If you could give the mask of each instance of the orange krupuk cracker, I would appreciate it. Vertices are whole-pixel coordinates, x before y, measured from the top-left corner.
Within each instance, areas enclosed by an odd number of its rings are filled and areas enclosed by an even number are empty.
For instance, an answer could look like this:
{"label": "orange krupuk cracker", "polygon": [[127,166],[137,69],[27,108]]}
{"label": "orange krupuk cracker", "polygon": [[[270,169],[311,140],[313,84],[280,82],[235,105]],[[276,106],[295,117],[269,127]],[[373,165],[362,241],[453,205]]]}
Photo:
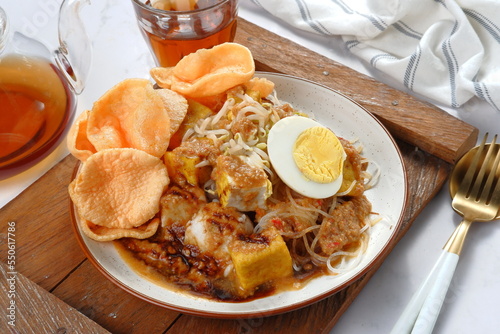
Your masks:
{"label": "orange krupuk cracker", "polygon": [[168,147],[170,136],[170,119],[166,107],[161,98],[154,90],[151,83],[145,79],[126,79],[116,85],[106,92],[99,100],[94,103],[92,110],[88,117],[87,130],[88,139],[98,151],[110,148],[137,148],[157,157],[161,157]]}
{"label": "orange krupuk cracker", "polygon": [[81,113],[76,120],[68,132],[67,139],[67,144],[69,152],[78,159],[83,162],[91,155],[95,153],[96,149],[88,139],[87,134],[87,122],[90,111],[86,110]]}
{"label": "orange krupuk cracker", "polygon": [[250,80],[243,85],[249,90],[257,91],[259,92],[261,97],[266,97],[272,93],[274,89],[274,83],[266,78],[261,78],[255,77]]}
{"label": "orange krupuk cracker", "polygon": [[138,227],[153,218],[159,210],[160,197],[169,183],[166,167],[160,159],[140,150],[129,148],[119,148],[102,150],[92,155],[83,163],[77,177],[69,184],[69,193],[79,215],[83,219],[89,221],[93,224],[109,228],[125,229]]}
{"label": "orange krupuk cracker", "polygon": [[174,75],[173,71],[175,67],[155,67],[150,70],[150,74],[151,76],[158,85],[159,87],[164,88],[170,89],[172,85],[172,79]]}
{"label": "orange krupuk cracker", "polygon": [[149,221],[144,224],[137,227],[131,228],[110,228],[97,225],[91,223],[91,222],[84,219],[80,218],[79,225],[85,235],[97,241],[110,241],[126,237],[130,238],[143,239],[148,238],[155,234],[159,226],[160,222],[160,218],[155,218]]}
{"label": "orange krupuk cracker", "polygon": [[252,77],[255,71],[255,66],[252,54],[249,49],[239,44],[233,43],[225,43],[209,49],[202,49],[184,57],[174,68],[158,68],[152,69],[150,73],[160,87],[168,88],[181,94],[187,97],[196,98],[201,98],[220,94],[231,88],[249,81]]}
{"label": "orange krupuk cracker", "polygon": [[179,128],[185,117],[188,111],[188,101],[181,95],[171,90],[167,89],[156,89],[155,91],[161,98],[167,110],[170,120],[170,135],[172,136]]}

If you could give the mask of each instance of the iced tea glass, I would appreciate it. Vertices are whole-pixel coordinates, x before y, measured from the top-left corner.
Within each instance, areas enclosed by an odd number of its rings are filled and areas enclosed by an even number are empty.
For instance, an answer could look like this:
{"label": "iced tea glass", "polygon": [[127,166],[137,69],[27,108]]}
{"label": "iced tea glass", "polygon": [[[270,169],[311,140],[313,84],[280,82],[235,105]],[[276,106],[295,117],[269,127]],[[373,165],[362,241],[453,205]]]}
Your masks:
{"label": "iced tea glass", "polygon": [[234,41],[237,24],[237,8],[238,0],[132,0],[140,29],[152,52],[157,65],[165,67],[175,66],[184,56],[203,48],[210,48],[216,45]]}

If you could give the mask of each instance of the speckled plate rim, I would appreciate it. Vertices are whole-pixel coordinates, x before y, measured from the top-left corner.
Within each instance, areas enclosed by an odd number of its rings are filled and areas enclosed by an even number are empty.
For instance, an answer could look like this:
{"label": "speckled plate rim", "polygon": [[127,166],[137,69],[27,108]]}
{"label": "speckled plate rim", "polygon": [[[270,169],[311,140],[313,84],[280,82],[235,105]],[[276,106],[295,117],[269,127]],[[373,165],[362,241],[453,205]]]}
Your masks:
{"label": "speckled plate rim", "polygon": [[[288,75],[264,72],[256,72],[256,76],[266,78],[274,82],[280,99],[291,103],[295,108],[307,112],[313,112],[319,122],[329,127],[339,136],[349,139],[358,139],[364,146],[364,155],[381,165],[381,174],[378,185],[365,193],[373,205],[373,211],[381,213],[387,220],[372,227],[369,245],[362,261],[352,270],[345,274],[334,276],[322,276],[311,281],[299,290],[287,291],[247,302],[233,303],[215,301],[185,293],[169,290],[141,277],[126,265],[111,242],[97,242],[86,237],[79,228],[77,215],[71,201],[70,208],[72,226],[78,242],[89,260],[107,279],[125,291],[152,304],[183,313],[199,316],[218,318],[264,317],[292,311],[315,303],[349,286],[359,279],[390,252],[388,248],[401,226],[406,207],[408,195],[408,180],[401,153],[389,132],[371,113],[358,104],[342,94],[328,87],[309,80]],[[328,111],[316,108],[329,106]],[[77,175],[79,164],[73,174],[73,178]]]}

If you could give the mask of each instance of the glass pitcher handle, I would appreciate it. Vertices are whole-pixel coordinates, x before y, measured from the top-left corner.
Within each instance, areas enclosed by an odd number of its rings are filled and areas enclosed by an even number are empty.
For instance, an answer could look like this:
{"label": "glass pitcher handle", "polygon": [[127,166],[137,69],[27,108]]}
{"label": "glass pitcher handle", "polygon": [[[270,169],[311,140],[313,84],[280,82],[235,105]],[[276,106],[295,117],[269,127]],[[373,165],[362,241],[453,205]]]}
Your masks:
{"label": "glass pitcher handle", "polygon": [[90,0],[64,0],[60,7],[58,31],[59,31],[59,40],[60,46],[55,52],[55,57],[57,65],[73,88],[76,94],[80,94],[83,91],[90,68],[92,51],[91,48],[91,42],[85,30],[84,25],[80,17],[80,10],[83,5],[90,4]]}
{"label": "glass pitcher handle", "polygon": [[6,46],[8,34],[8,30],[7,32],[8,27],[7,16],[4,10],[0,7],[0,54],[2,53]]}

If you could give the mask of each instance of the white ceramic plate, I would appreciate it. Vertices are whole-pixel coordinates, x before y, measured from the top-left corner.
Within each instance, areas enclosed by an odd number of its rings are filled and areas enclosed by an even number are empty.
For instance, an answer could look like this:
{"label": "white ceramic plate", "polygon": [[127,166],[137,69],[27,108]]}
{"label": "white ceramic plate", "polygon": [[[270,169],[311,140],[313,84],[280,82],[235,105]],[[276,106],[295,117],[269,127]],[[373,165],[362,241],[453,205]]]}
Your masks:
{"label": "white ceramic plate", "polygon": [[311,304],[331,295],[353,283],[369,270],[378,258],[386,255],[386,248],[399,229],[404,212],[407,195],[407,181],[401,155],[394,141],[388,132],[375,117],[353,101],[335,91],[307,80],[284,75],[259,72],[256,76],[268,78],[275,83],[279,98],[290,103],[297,109],[306,112],[312,112],[320,123],[331,128],[337,135],[347,139],[358,139],[364,145],[363,156],[377,162],[381,169],[381,175],[377,185],[365,193],[373,206],[373,211],[385,216],[385,221],[374,226],[371,231],[369,245],[359,264],[353,270],[341,275],[320,277],[312,280],[300,290],[289,291],[246,302],[236,303],[219,302],[169,290],[139,276],[124,262],[111,242],[97,242],[86,237],[79,229],[72,208],[73,225],[79,241],[89,259],[104,276],[126,291],[151,303],[188,314],[221,318],[254,317],[268,316],[293,310]]}

